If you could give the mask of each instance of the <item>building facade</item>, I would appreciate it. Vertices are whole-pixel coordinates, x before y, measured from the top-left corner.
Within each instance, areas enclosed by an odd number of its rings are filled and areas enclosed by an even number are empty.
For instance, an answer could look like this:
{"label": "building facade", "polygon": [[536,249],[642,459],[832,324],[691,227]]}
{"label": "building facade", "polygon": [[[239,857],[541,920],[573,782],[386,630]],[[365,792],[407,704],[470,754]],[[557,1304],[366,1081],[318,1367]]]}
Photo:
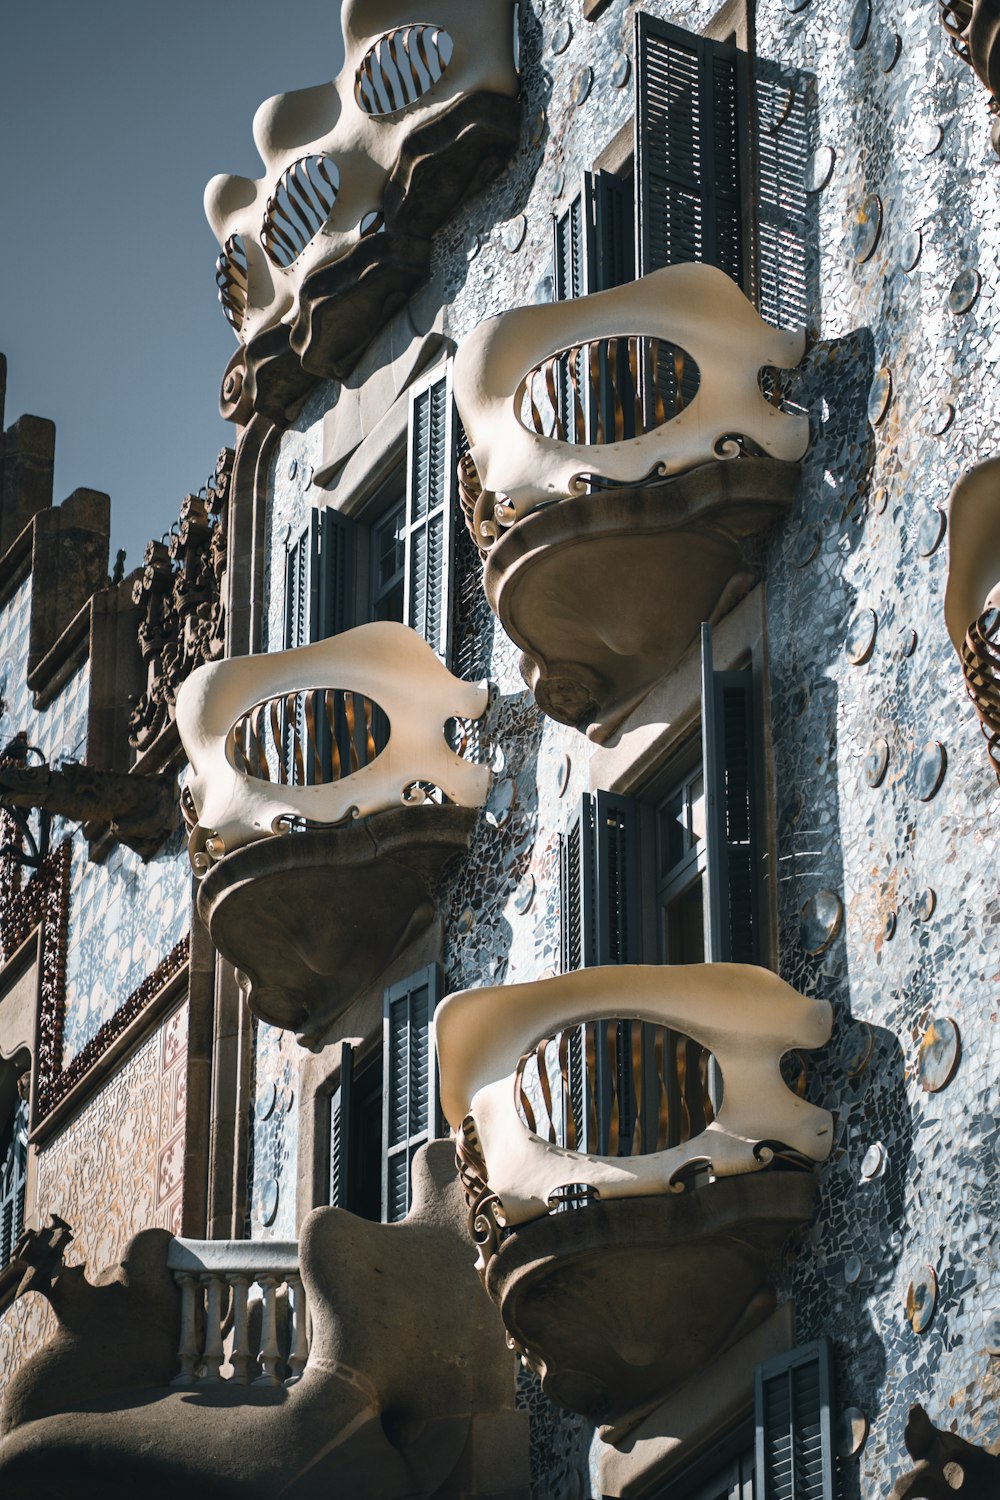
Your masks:
{"label": "building facade", "polygon": [[357,0],[342,7],[345,65],[335,81],[267,101],[253,121],[261,179],[216,177],[206,192],[222,307],[238,340],[220,397],[234,442],[135,575],[108,577],[108,498],[83,489],[52,506],[52,425],[24,416],[4,433],[0,549],[4,844],[0,916],[0,1474],[10,1495],[107,1492],[269,1493],[747,1500],[997,1493],[1000,1444],[1000,1287],[996,1225],[1000,1116],[992,853],[1000,801],[1000,516],[991,405],[1000,206],[990,126],[992,21],[985,4],[888,12],[879,0],[668,4],[663,0],[439,0],[433,17]]}

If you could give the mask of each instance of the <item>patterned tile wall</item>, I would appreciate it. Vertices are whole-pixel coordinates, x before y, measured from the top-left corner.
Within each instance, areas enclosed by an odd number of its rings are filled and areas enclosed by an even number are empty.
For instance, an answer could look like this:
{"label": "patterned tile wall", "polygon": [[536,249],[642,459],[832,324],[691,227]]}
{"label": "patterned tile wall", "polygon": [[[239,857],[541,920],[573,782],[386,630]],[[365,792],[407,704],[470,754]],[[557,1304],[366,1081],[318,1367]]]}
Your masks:
{"label": "patterned tile wall", "polygon": [[[186,1003],[149,1037],[76,1118],[37,1157],[34,1200],[27,1211],[43,1224],[51,1212],[67,1220],[76,1235],[67,1260],[86,1264],[90,1278],[119,1261],[129,1240],[142,1229],[160,1227],[180,1233],[186,1109],[188,1014]],[[0,1395],[9,1373],[52,1334],[54,1320],[44,1300],[33,1294],[18,1301],[0,1318]]]}
{"label": "patterned tile wall", "polygon": [[[79,826],[55,819],[52,832],[53,847],[68,835],[73,841],[70,881],[70,907],[63,1061],[66,1066],[188,931],[190,924],[190,878],[181,831],[168,841],[147,865],[132,851],[116,846],[103,866],[91,862]],[[25,680],[31,587],[29,576],[0,610],[0,694],[6,704],[0,727],[4,742],[22,728],[51,764],[86,757],[89,663],[84,664],[45,710],[35,711]]]}

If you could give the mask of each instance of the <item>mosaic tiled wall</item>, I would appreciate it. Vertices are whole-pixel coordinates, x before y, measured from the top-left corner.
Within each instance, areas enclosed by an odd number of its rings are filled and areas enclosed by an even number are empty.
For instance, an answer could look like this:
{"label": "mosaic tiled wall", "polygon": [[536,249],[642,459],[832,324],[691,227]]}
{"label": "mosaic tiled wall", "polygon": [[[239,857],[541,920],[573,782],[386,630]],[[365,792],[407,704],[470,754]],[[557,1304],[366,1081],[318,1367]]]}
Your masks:
{"label": "mosaic tiled wall", "polygon": [[[846,1497],[885,1492],[906,1462],[901,1431],[910,1402],[923,1401],[935,1420],[983,1443],[1000,1437],[1000,1374],[985,1350],[985,1325],[1000,1309],[1000,1267],[994,1243],[1000,1127],[996,862],[1000,800],[940,616],[948,546],[937,510],[964,467],[997,450],[1000,424],[992,394],[1000,351],[1000,169],[991,151],[984,90],[953,54],[931,4],[891,10],[879,0],[762,0],[757,17],[759,55],[810,76],[814,93],[810,207],[817,237],[815,331],[800,390],[815,430],[794,512],[766,556],[779,866],[780,972],[794,984],[835,1004],[835,1039],[812,1069],[810,1096],[836,1113],[836,1142],[812,1231],[786,1262],[785,1289],[797,1297],[802,1339],[827,1332],[837,1343],[840,1407],[858,1406],[872,1423],[866,1447],[842,1470]],[[632,113],[632,4],[615,3],[591,26],[568,0],[533,0],[521,7],[525,91],[522,147],[508,172],[461,211],[434,243],[434,284],[448,308],[448,333],[459,339],[486,316],[551,293],[551,217]],[[589,782],[587,741],[539,715],[519,678],[515,653],[483,606],[474,586],[462,588],[457,670],[498,683],[494,791],[447,904],[447,985],[539,978],[559,967],[557,844]],[[271,645],[279,645],[284,533],[305,520],[304,466],[317,461],[321,413],[331,398],[318,391],[275,457],[274,574],[268,612]],[[533,1413],[535,1495],[590,1494],[584,1426],[549,1410],[527,1383],[521,1397]],[[955,1019],[962,1049],[956,1076],[939,1094],[921,1088],[917,1049],[931,1019]],[[924,1333],[915,1333],[904,1311],[908,1286],[928,1281],[928,1265],[937,1275],[937,1307]],[[649,4],[642,7],[697,32],[715,11],[715,3]],[[869,421],[871,382],[881,367],[892,373],[885,419]],[[841,903],[842,928],[824,952],[814,955],[816,922]],[[284,1063],[262,1039],[260,1075],[279,1087]],[[880,737],[889,745],[885,779],[873,787],[870,752]],[[957,277],[976,269],[983,280],[977,297],[950,296]],[[945,747],[942,787],[921,801],[934,779],[935,740]],[[871,624],[875,612],[873,648],[857,666],[848,659]],[[881,199],[881,232],[871,249],[872,193]]]}
{"label": "mosaic tiled wall", "polygon": [[[168,841],[146,865],[134,852],[117,846],[102,866],[91,862],[79,828],[56,818],[52,832],[53,848],[65,837],[72,838],[63,1063],[68,1065],[158,964],[169,955],[190,927],[190,879],[181,832]],[[82,665],[47,709],[35,711],[25,680],[31,582],[29,576],[0,611],[0,693],[6,706],[0,727],[4,742],[22,728],[51,764],[85,757],[89,664]]]}
{"label": "mosaic tiled wall", "polygon": [[[34,1202],[27,1208],[44,1222],[52,1212],[68,1221],[76,1236],[67,1260],[86,1264],[90,1277],[117,1263],[130,1239],[143,1228],[160,1227],[180,1233],[186,1108],[188,1013],[183,1004],[134,1054],[51,1145],[38,1154]],[[0,1394],[6,1377],[51,1334],[53,1322],[47,1303],[34,1294],[15,1303],[0,1319]]]}
{"label": "mosaic tiled wall", "polygon": [[254,1111],[251,1123],[251,1153],[249,1195],[248,1236],[256,1239],[295,1239],[297,1230],[296,1187],[298,1133],[297,1091],[296,1086],[301,1051],[291,1034],[259,1022],[255,1028],[254,1063]]}

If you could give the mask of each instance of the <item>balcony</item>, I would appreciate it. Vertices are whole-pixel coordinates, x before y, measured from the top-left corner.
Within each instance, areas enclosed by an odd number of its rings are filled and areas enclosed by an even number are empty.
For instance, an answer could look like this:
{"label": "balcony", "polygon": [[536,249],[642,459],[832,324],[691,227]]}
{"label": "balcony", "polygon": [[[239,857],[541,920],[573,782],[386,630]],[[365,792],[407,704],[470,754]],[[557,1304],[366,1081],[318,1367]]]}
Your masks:
{"label": "balcony", "polygon": [[832,1144],[832,1118],[794,1093],[782,1077],[781,1058],[788,1050],[820,1048],[831,1036],[830,1005],[804,998],[767,970],[744,965],[587,968],[541,982],[460,992],[441,1002],[435,1020],[444,1112],[454,1129],[480,1275],[512,1339],[552,1399],[617,1432],[635,1413],[670,1394],[766,1320],[776,1308],[771,1266],[787,1236],[810,1220],[814,1194],[813,1164],[825,1160]]}
{"label": "balcony", "polygon": [[385,1500],[482,1495],[527,1496],[527,1416],[514,1410],[514,1374],[499,1321],[478,1287],[464,1238],[462,1202],[449,1142],[435,1142],[414,1160],[414,1203],[406,1220],[389,1226],[369,1223],[339,1209],[319,1208],[305,1220],[299,1244],[176,1240],[163,1230],[144,1231],[130,1243],[120,1264],[91,1281],[83,1268],[62,1262],[72,1234],[64,1223],[22,1237],[15,1261],[21,1292],[38,1291],[50,1302],[60,1326],[47,1345],[15,1373],[7,1388],[0,1441],[0,1491],[7,1500],[62,1493],[71,1474],[77,1494],[266,1498],[383,1495]]}
{"label": "balcony", "polygon": [[259,106],[252,131],[264,171],[259,179],[223,174],[211,179],[205,194],[206,213],[220,248],[215,275],[222,308],[241,345],[223,384],[223,411],[243,423],[254,410],[282,424],[318,377],[343,380],[379,330],[399,311],[429,274],[432,238],[465,199],[493,177],[516,145],[520,126],[519,82],[513,54],[513,0],[437,1],[432,22],[409,22],[400,9],[352,1],[341,8],[344,66],[331,83],[317,57],[317,85],[275,96]]}
{"label": "balcony", "polygon": [[201,879],[197,905],[217,949],[239,969],[252,1011],[270,1024],[295,1030],[303,1045],[315,1046],[358,994],[433,920],[435,892],[448,862],[464,851],[489,787],[489,770],[477,761],[478,725],[488,705],[488,688],[455,679],[416,632],[393,622],[378,622],[293,651],[219,661],[192,672],[177,696],[177,725],[192,769],[183,794],[192,866]]}
{"label": "balcony", "polygon": [[767,326],[732,280],[711,265],[681,264],[658,270],[628,285],[573,301],[515,309],[480,325],[463,343],[456,358],[453,390],[471,446],[461,474],[463,501],[472,535],[484,558],[484,590],[505,631],[522,650],[522,672],[544,712],[603,741],[692,644],[702,621],[718,619],[757,579],[751,541],[787,513],[809,437],[807,416],[787,407],[781,374],[801,361],[806,337]]}
{"label": "balcony", "polygon": [[949,564],[944,606],[946,628],[961,662],[964,679],[984,736],[991,766],[1000,781],[1000,460],[994,459],[975,466],[954,487],[949,504]]}

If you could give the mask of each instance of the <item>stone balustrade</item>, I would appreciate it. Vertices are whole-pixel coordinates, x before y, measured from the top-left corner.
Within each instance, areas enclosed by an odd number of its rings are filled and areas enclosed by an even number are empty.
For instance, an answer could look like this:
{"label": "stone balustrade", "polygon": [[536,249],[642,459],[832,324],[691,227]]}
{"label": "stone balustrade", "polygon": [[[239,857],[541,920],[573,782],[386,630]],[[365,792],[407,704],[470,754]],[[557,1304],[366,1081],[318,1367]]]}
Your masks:
{"label": "stone balustrade", "polygon": [[167,1265],[182,1293],[181,1329],[178,1353],[180,1368],[172,1383],[179,1386],[205,1385],[227,1381],[232,1384],[289,1385],[300,1379],[309,1354],[308,1314],[305,1293],[300,1275],[297,1242],[207,1241],[176,1238],[168,1250]]}

